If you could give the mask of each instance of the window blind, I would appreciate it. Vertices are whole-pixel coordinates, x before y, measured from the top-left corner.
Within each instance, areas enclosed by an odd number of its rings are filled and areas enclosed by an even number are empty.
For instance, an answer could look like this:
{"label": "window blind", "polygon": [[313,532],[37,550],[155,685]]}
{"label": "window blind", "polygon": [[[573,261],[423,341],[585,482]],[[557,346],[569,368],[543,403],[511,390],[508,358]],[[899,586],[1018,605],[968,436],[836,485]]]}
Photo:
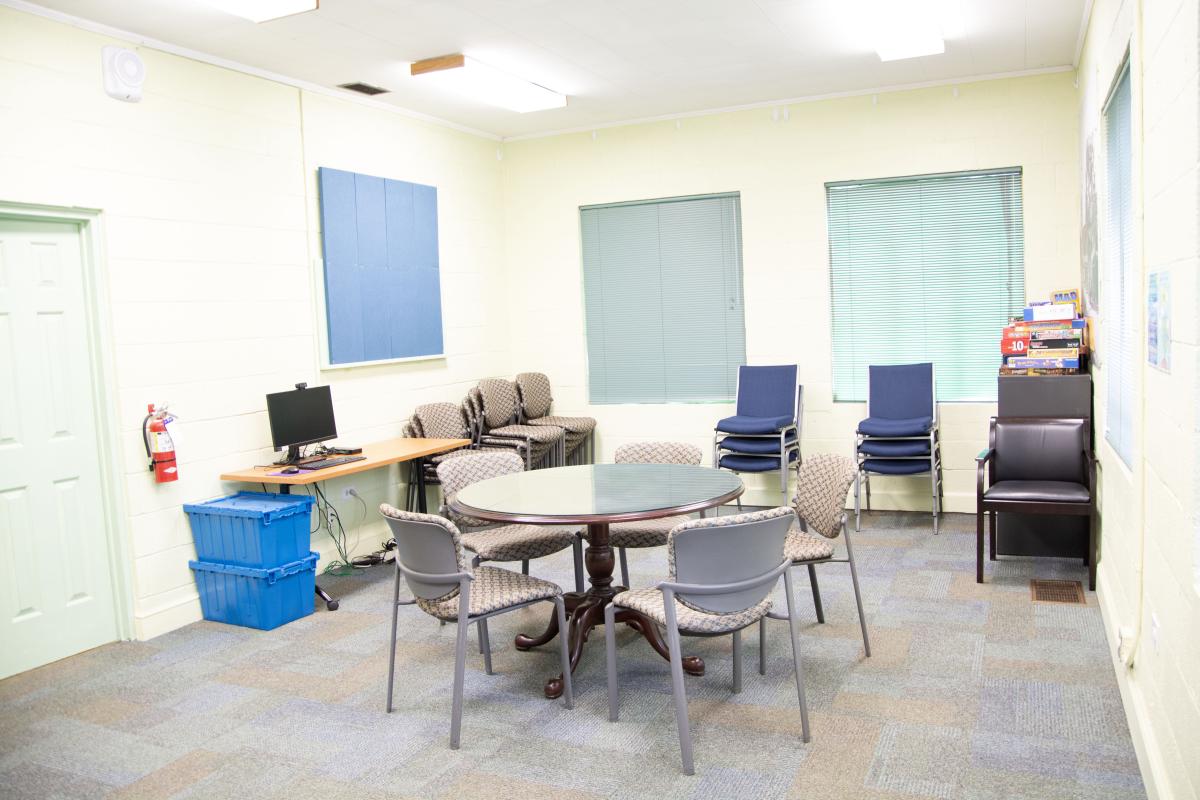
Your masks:
{"label": "window blind", "polygon": [[833,382],[835,401],[866,401],[868,365],[935,362],[938,401],[995,401],[1001,330],[1013,315],[1020,315],[1025,299],[1021,169],[1008,169],[826,184],[831,274]]}
{"label": "window blind", "polygon": [[1104,323],[1101,327],[1105,341],[1103,353],[1107,387],[1107,413],[1105,417],[1105,437],[1126,465],[1132,464],[1134,407],[1138,394],[1139,372],[1134,313],[1137,286],[1133,266],[1133,234],[1131,95],[1128,64],[1123,69],[1104,108],[1106,175],[1106,212],[1102,243],[1105,264],[1103,294]]}
{"label": "window blind", "polygon": [[727,401],[735,396],[737,367],[745,363],[740,207],[737,193],[581,207],[581,222],[590,401],[597,404]]}

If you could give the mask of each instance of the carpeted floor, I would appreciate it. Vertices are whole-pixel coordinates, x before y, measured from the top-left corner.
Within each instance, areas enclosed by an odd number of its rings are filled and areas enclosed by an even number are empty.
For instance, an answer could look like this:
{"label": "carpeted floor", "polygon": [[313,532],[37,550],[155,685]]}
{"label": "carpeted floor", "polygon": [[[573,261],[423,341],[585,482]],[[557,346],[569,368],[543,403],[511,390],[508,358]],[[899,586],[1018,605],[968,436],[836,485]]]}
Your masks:
{"label": "carpeted floor", "polygon": [[[816,625],[805,570],[795,571],[814,741],[801,745],[786,623],[772,622],[767,677],[757,675],[757,633],[747,631],[744,691],[731,696],[730,639],[686,641],[687,650],[707,659],[707,675],[688,679],[689,706],[696,747],[696,776],[681,775],[667,665],[628,629],[618,633],[623,721],[607,722],[602,630],[595,631],[576,676],[577,706],[571,712],[541,696],[542,680],[557,671],[556,648],[522,654],[511,646],[514,633],[540,631],[551,606],[535,607],[492,621],[495,676],[485,676],[477,651],[468,663],[462,750],[447,748],[454,627],[442,627],[411,606],[401,610],[396,712],[384,715],[391,571],[383,566],[351,578],[322,581],[342,600],[339,612],[323,611],[269,633],[203,622],[145,643],[114,644],[0,682],[0,796],[7,798],[353,798],[711,798],[1102,798],[1110,800],[1145,797],[1110,662],[1094,593],[1086,607],[1032,603],[1028,585],[1030,576],[1087,580],[1083,567],[1068,562],[1013,560],[989,565],[988,585],[973,580],[973,517],[948,514],[941,536],[931,536],[928,514],[873,514],[855,540],[874,652],[864,659],[847,567],[818,567],[828,624]],[[665,574],[665,549],[629,552],[634,585],[648,585]],[[570,551],[534,564],[533,573],[570,584]]]}

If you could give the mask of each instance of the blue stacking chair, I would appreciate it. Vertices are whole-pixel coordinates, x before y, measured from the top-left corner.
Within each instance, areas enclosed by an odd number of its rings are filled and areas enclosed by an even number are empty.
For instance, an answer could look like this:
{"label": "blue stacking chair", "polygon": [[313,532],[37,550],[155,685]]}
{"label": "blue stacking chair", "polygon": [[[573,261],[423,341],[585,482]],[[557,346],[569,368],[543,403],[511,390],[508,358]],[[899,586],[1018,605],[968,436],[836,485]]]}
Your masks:
{"label": "blue stacking chair", "polygon": [[798,382],[798,365],[739,366],[736,399],[736,415],[720,420],[715,427],[713,461],[715,467],[739,473],[758,473],[779,471],[784,506],[787,502],[788,466],[800,460],[800,427],[802,419],[802,388]]}
{"label": "blue stacking chair", "polygon": [[870,367],[868,377],[868,417],[858,424],[856,450],[858,477],[855,484],[856,532],[861,526],[860,486],[865,487],[867,511],[870,511],[870,475],[903,476],[929,476],[931,483],[933,530],[936,535],[942,503],[942,468],[935,387],[934,365],[929,363]]}

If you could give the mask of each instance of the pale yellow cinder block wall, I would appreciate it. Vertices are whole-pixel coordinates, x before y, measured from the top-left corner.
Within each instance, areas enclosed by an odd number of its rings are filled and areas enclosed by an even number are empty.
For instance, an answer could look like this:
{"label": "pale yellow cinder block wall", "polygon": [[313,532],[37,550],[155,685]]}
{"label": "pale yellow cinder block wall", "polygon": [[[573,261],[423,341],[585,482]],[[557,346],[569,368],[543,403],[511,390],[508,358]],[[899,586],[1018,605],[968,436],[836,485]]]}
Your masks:
{"label": "pale yellow cinder block wall", "polygon": [[[1095,130],[1101,221],[1105,210],[1103,105],[1122,62],[1129,53],[1133,105],[1135,210],[1138,236],[1132,276],[1136,288],[1133,321],[1141,401],[1134,414],[1135,449],[1131,465],[1124,463],[1103,438],[1108,409],[1103,337],[1098,344],[1099,362],[1095,369],[1101,487],[1102,548],[1097,587],[1130,726],[1151,798],[1200,798],[1200,541],[1197,537],[1197,364],[1200,321],[1197,317],[1198,222],[1200,91],[1197,57],[1200,38],[1200,12],[1196,0],[1096,0],[1079,67],[1082,102],[1079,137],[1084,140]],[[1169,373],[1146,364],[1146,299],[1149,274],[1169,274],[1171,283],[1172,357]],[[1128,630],[1124,660],[1117,652],[1121,628]],[[1113,249],[1101,240],[1102,265]],[[1116,288],[1103,282],[1102,268],[1101,298]],[[1108,322],[1101,316],[1101,337]]]}
{"label": "pale yellow cinder block wall", "polygon": [[[112,322],[112,338],[102,343],[115,359],[116,399],[126,520],[118,534],[127,544],[134,602],[134,634],[144,639],[201,618],[188,559],[195,557],[183,504],[222,495],[236,487],[216,480],[221,471],[268,462],[272,455],[263,394],[290,388],[297,381],[332,384],[341,442],[362,443],[396,435],[415,404],[431,400],[458,400],[481,375],[507,371],[507,322],[478,302],[444,302],[446,358],[420,363],[327,371],[319,370],[316,287],[320,250],[316,168],[325,165],[438,186],[443,296],[462,299],[502,291],[501,174],[494,141],[350,101],[344,101],[143,47],[138,49],[149,70],[143,101],[120,103],[102,93],[101,46],[121,42],[4,7],[0,12],[0,201],[100,209],[107,245],[104,260]],[[168,401],[180,417],[180,482],[156,486],[146,471],[139,428],[147,401]],[[371,509],[399,494],[396,468],[357,475],[351,481],[366,501],[368,525],[358,528],[364,509],[354,500],[341,501],[338,482],[328,488],[364,553],[376,549],[385,532]],[[324,563],[334,551],[324,534],[313,537]]]}
{"label": "pale yellow cinder block wall", "polygon": [[[1078,282],[1079,181],[1077,140],[1078,96],[1069,72],[750,110],[504,143],[504,182],[508,272],[515,277],[508,295],[512,312],[513,369],[546,371],[556,388],[556,409],[593,415],[599,420],[600,458],[607,459],[623,441],[657,438],[689,440],[709,452],[713,422],[733,412],[729,404],[589,405],[587,394],[578,207],[586,204],[731,191],[741,192],[747,349],[749,363],[799,363],[806,394],[803,450],[852,454],[854,425],[865,415],[865,404],[833,404],[825,181],[1014,166],[1023,167],[1027,296],[1036,298]],[[974,509],[974,456],[986,443],[987,423],[995,404],[941,404],[947,509],[962,512]],[[928,481],[875,479],[873,497],[878,507],[929,509]],[[777,476],[747,476],[751,503],[779,503]]]}

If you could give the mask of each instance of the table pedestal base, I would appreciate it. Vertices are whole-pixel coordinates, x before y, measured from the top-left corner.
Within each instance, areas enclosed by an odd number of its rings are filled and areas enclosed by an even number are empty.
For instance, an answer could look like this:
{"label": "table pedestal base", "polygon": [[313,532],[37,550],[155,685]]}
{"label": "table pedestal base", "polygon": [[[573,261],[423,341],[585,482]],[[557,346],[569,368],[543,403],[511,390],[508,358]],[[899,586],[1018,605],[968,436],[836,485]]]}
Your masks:
{"label": "table pedestal base", "polygon": [[[584,644],[593,628],[604,626],[604,610],[614,596],[625,588],[611,586],[614,563],[612,549],[609,545],[609,532],[607,523],[589,524],[589,545],[585,553],[585,563],[592,586],[586,593],[573,592],[564,594],[568,623],[567,635],[571,669],[573,673],[582,654]],[[654,621],[637,611],[630,609],[621,609],[615,613],[615,622],[626,624],[641,634],[664,659],[669,659],[668,649]],[[546,644],[560,633],[556,614],[551,613],[549,624],[543,633],[535,637],[519,634],[515,638],[515,649],[526,650]],[[696,656],[682,657],[683,671],[696,676],[704,675],[705,667],[703,660]],[[561,696],[563,690],[562,675],[547,679],[544,689],[546,697],[553,699]]]}

